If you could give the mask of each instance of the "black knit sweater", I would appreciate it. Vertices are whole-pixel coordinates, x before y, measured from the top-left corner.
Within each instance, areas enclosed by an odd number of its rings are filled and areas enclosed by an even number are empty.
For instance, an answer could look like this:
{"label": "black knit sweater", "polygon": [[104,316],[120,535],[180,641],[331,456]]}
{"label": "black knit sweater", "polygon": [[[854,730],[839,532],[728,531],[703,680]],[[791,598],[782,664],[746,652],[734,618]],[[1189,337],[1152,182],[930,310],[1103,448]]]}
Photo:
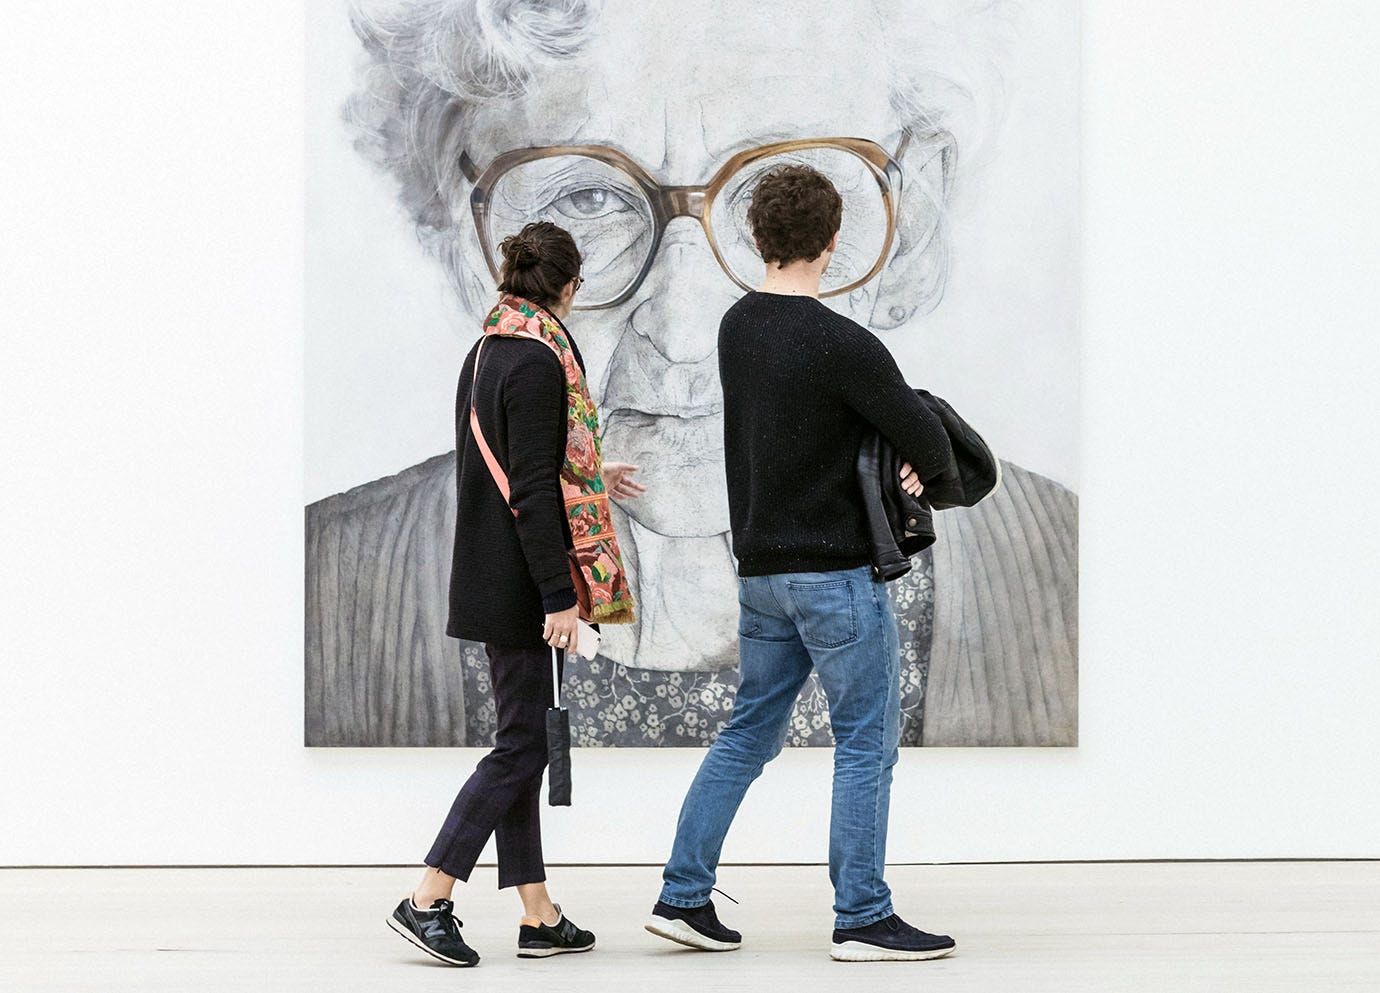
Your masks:
{"label": "black knit sweater", "polygon": [[869,543],[855,467],[860,444],[868,426],[876,426],[915,468],[922,482],[935,477],[947,463],[950,445],[941,423],[907,384],[890,352],[867,330],[811,297],[750,292],[727,311],[721,322],[718,348],[725,407],[726,464],[733,547],[742,576],[849,569],[869,563]]}
{"label": "black knit sweater", "polygon": [[[564,370],[551,348],[537,341],[490,337],[484,344],[475,398],[480,424],[487,442],[509,478],[513,515],[496,485],[469,430],[470,388],[474,377],[475,347],[471,350],[460,372],[456,400],[457,504],[447,634],[506,647],[540,647],[545,614],[576,605],[567,552],[572,540],[558,482],[566,445],[566,398]],[[583,365],[578,349],[570,339],[576,358]]]}

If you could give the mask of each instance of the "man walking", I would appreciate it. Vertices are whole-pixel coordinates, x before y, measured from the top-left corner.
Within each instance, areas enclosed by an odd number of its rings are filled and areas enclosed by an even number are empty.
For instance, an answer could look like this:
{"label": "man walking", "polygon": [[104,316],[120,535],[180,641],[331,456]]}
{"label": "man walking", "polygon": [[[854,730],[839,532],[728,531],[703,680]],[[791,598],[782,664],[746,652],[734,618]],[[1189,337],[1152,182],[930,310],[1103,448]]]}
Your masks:
{"label": "man walking", "polygon": [[889,351],[868,330],[828,309],[818,299],[821,277],[839,246],[842,200],[828,178],[807,166],[789,166],[768,172],[754,191],[748,218],[767,270],[762,286],[730,307],[719,327],[719,356],[725,408],[725,449],[733,548],[739,571],[741,681],[731,719],[707,753],[684,801],[662,890],[647,931],[701,950],[738,949],[742,936],[720,923],[710,897],[723,841],[749,785],[781,750],[793,703],[813,667],[828,698],[836,743],[829,853],[836,916],[830,956],[843,961],[930,959],[953,952],[953,938],[921,932],[896,915],[883,877],[892,768],[897,760],[900,716],[898,631],[884,586],[873,580],[855,459],[865,432],[875,427],[907,458],[902,485],[914,494],[939,473],[951,454],[942,424],[908,386]]}

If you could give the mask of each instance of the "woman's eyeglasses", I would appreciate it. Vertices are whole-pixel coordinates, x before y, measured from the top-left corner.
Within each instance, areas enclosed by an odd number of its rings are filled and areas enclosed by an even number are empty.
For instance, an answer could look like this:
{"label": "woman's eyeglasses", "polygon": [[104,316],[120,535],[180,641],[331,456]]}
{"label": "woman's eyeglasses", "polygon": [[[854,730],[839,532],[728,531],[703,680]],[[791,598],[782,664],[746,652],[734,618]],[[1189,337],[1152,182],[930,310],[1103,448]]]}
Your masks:
{"label": "woman's eyeglasses", "polygon": [[683,215],[698,220],[720,268],[745,291],[759,284],[765,268],[755,246],[747,216],[756,182],[771,169],[793,164],[812,166],[830,179],[844,201],[838,246],[822,278],[821,297],[847,293],[873,278],[883,267],[893,242],[902,181],[899,161],[909,148],[928,147],[932,154],[951,155],[952,139],[941,131],[918,138],[905,130],[894,156],[869,139],[829,138],[779,142],[737,153],[704,186],[663,186],[627,154],[607,146],[557,146],[514,150],[501,154],[482,171],[462,152],[460,167],[472,184],[471,209],[488,266],[496,281],[499,276],[497,245],[502,237],[533,221],[551,221],[571,232],[583,258],[583,277],[577,277],[577,289],[588,284],[576,309],[599,309],[617,305],[632,297],[650,270],[668,222]]}

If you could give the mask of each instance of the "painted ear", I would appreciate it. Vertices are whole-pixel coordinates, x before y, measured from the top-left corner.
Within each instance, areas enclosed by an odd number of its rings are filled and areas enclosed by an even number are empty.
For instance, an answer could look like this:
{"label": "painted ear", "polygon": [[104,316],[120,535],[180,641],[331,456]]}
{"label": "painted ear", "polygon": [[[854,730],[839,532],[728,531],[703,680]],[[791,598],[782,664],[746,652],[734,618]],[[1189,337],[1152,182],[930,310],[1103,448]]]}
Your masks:
{"label": "painted ear", "polygon": [[950,250],[947,226],[947,204],[955,170],[957,150],[953,135],[942,131],[926,137],[916,137],[907,142],[899,162],[902,169],[903,185],[891,257],[873,285],[877,287],[867,323],[877,331],[897,328],[917,313],[930,313],[941,300],[950,270]]}
{"label": "painted ear", "polygon": [[459,301],[462,314],[483,314],[491,307],[496,285],[486,265],[477,235],[472,225],[452,225],[439,231],[430,231],[428,238],[419,228],[419,238],[426,249],[437,257]]}

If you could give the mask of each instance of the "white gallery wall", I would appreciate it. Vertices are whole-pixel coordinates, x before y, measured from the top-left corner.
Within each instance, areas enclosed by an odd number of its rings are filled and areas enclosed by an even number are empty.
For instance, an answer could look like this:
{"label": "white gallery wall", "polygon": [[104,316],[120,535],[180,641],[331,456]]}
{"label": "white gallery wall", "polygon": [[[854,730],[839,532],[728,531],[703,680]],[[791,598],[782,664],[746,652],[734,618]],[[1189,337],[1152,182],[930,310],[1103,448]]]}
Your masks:
{"label": "white gallery wall", "polygon": [[[0,824],[0,864],[416,863],[478,751],[302,748],[303,28],[279,3],[165,3],[20,5],[0,35],[0,343]],[[1085,2],[1084,137],[1081,746],[1063,750],[905,750],[896,776],[890,856],[893,861],[1380,855],[1380,417],[1380,210],[1375,163],[1380,156],[1380,7],[1368,2]],[[575,755],[576,807],[548,813],[546,834],[551,862],[657,862],[665,856],[678,803],[701,754],[697,750],[580,750]],[[821,861],[825,852],[830,752],[802,748],[783,754],[754,788],[723,853],[727,861]]]}

